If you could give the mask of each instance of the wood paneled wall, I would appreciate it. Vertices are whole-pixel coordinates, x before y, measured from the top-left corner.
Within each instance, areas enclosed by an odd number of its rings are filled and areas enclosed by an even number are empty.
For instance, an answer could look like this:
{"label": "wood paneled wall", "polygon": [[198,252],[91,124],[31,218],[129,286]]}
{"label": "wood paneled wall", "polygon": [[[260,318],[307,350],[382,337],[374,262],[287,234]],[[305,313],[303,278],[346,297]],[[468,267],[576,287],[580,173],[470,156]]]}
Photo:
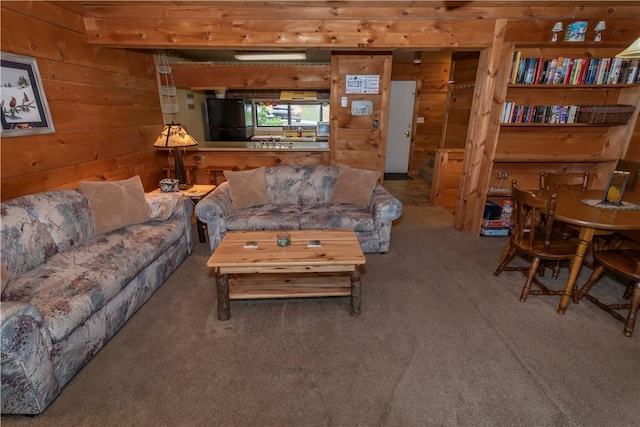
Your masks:
{"label": "wood paneled wall", "polygon": [[640,120],[637,120],[636,123],[626,154],[625,159],[640,162]]}
{"label": "wood paneled wall", "polygon": [[79,180],[97,180],[121,175],[130,170],[141,176],[146,189],[153,189],[162,177],[162,167],[159,162],[167,162],[152,145],[162,126],[162,122],[153,55],[122,49],[105,48],[87,44],[81,6],[73,3],[17,2],[3,1],[1,5],[1,51],[36,57],[56,133],[32,136],[3,137],[1,143],[1,199],[5,200],[22,195],[51,189],[75,187]]}
{"label": "wood paneled wall", "polygon": [[457,53],[453,55],[451,66],[450,83],[447,88],[447,96],[445,116],[442,137],[439,148],[446,149],[459,149],[465,147],[466,140],[473,101],[476,76],[478,68],[479,52],[469,52],[467,53]]}
{"label": "wood paneled wall", "polygon": [[[331,165],[345,164],[354,167],[384,172],[390,83],[391,79],[392,61],[392,54],[377,54],[365,55],[353,53],[333,53],[331,61],[332,76],[331,99],[331,124],[330,145]],[[380,79],[379,84],[379,92],[375,94],[354,94],[346,92],[346,81],[347,75],[378,75]],[[361,100],[368,100],[373,102],[373,113],[369,115],[351,115],[352,102]],[[341,97],[346,97],[348,102],[346,108],[341,105]]]}
{"label": "wood paneled wall", "polygon": [[[56,129],[56,134],[2,139],[1,199],[43,190],[75,185],[79,179],[99,179],[130,167],[142,176],[146,187],[155,187],[167,158],[159,154],[150,146],[162,123],[152,56],[142,50],[195,48],[252,50],[259,49],[321,49],[353,51],[366,56],[395,49],[416,50],[451,50],[494,49],[496,21],[509,21],[501,37],[502,42],[535,45],[549,44],[549,31],[555,21],[607,19],[607,29],[600,44],[622,49],[638,36],[638,2],[536,2],[466,2],[460,7],[443,7],[444,2],[268,2],[213,1],[209,2],[19,2],[3,1],[1,50],[37,58]],[[345,116],[336,116],[340,137],[333,146],[332,160],[381,170],[384,162],[386,114],[384,94],[380,106],[379,129],[375,131]],[[417,126],[411,168],[419,166],[438,139],[437,119],[444,116],[444,87],[439,87],[445,66],[435,66],[419,82],[418,117],[425,117],[425,124]],[[313,74],[290,70],[291,89],[327,87],[326,68]],[[253,77],[239,76],[238,87],[265,87],[276,84],[280,76],[259,74]],[[493,93],[482,87],[475,112],[486,113]],[[483,136],[487,120],[472,121],[471,142]],[[482,180],[481,168],[469,169],[473,185]],[[637,154],[637,129],[626,156]],[[411,71],[398,68],[395,72],[404,78]],[[585,45],[594,45],[589,32]],[[392,66],[389,54],[384,66]]]}

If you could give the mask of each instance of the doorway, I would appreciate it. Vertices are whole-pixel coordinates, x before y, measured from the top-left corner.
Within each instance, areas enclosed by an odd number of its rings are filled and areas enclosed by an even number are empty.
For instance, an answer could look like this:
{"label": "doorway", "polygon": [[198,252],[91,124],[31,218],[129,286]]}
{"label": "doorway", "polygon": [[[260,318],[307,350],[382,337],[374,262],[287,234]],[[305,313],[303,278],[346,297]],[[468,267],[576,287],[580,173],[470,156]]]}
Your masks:
{"label": "doorway", "polygon": [[413,121],[416,86],[416,81],[391,81],[386,153],[384,173],[402,173],[406,174],[408,170],[411,145],[411,137]]}

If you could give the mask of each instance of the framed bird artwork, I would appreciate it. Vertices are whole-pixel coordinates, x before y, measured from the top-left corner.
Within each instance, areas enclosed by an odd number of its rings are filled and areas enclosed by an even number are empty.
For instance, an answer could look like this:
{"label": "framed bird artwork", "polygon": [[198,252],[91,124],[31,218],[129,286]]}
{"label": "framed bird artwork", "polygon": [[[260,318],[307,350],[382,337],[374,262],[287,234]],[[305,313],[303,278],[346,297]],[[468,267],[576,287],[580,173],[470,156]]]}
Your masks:
{"label": "framed bird artwork", "polygon": [[1,52],[0,87],[0,96],[1,122],[0,135],[4,137],[51,133],[55,131],[48,106],[36,60],[30,57],[9,53]]}

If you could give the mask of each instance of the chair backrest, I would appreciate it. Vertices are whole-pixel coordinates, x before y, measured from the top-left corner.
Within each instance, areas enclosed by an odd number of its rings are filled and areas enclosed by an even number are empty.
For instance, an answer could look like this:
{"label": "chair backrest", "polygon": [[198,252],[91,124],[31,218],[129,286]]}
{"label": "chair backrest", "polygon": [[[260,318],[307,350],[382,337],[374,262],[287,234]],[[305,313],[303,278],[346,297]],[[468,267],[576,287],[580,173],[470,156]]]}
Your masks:
{"label": "chair backrest", "polygon": [[557,199],[557,195],[554,193],[548,198],[542,198],[530,191],[523,190],[517,187],[517,180],[512,180],[512,197],[514,208],[512,215],[512,222],[513,230],[511,238],[520,245],[524,247],[532,248],[535,241],[544,240],[544,251],[547,252],[550,247]]}
{"label": "chair backrest", "polygon": [[586,190],[588,187],[590,174],[589,172],[581,173],[552,173],[540,172],[540,189],[545,190],[556,190],[561,188],[565,188],[579,190]]}

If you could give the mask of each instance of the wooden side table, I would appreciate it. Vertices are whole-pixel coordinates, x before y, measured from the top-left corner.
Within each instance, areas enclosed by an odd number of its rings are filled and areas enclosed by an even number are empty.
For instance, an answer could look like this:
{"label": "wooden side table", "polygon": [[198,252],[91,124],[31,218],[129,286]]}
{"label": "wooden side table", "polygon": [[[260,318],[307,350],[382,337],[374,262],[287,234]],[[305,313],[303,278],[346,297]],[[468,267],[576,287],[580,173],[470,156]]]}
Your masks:
{"label": "wooden side table", "polygon": [[[186,190],[178,190],[183,194],[188,197],[196,204],[203,198],[213,191],[216,187],[216,185],[205,185],[197,184]],[[199,238],[200,243],[206,242],[206,225],[196,218],[197,224],[197,230]],[[152,193],[160,193],[160,189],[152,190]]]}
{"label": "wooden side table", "polygon": [[[188,184],[190,184],[193,182],[193,178],[195,175],[197,168],[196,166],[185,166],[186,179]],[[169,178],[174,178],[175,176],[175,168],[174,166],[170,166],[168,167],[164,167],[163,169],[166,173],[166,177]]]}

